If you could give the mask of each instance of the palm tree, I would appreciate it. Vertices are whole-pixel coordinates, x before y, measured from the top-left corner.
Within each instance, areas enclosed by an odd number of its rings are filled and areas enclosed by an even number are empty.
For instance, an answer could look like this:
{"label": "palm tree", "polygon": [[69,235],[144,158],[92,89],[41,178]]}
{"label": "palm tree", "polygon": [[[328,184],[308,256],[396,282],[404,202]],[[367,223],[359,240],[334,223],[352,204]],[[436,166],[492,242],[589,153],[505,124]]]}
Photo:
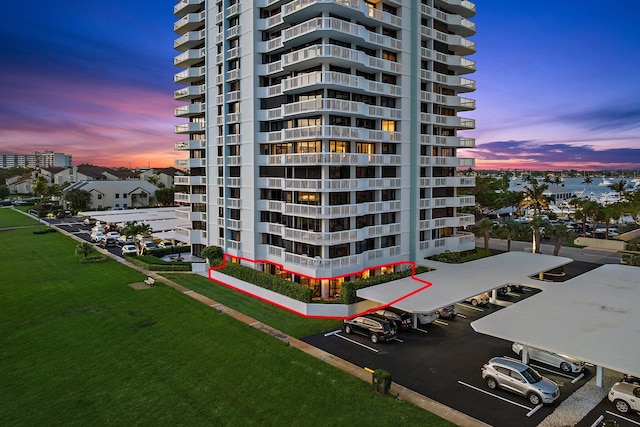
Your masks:
{"label": "palm tree", "polygon": [[535,178],[531,178],[529,185],[525,188],[524,193],[524,197],[520,205],[522,207],[533,207],[534,211],[534,216],[538,215],[542,208],[548,208],[550,201],[549,197],[544,194],[548,187],[546,184],[539,184]]}
{"label": "palm tree", "polygon": [[517,237],[523,231],[524,227],[521,223],[508,219],[503,222],[496,230],[496,235],[501,238],[507,240],[507,251],[510,251],[511,247],[511,243],[513,239]]}
{"label": "palm tree", "polygon": [[600,203],[590,200],[585,200],[582,205],[582,211],[584,215],[583,222],[583,234],[585,231],[586,223],[590,217],[592,224],[592,228],[595,228],[595,219],[597,212],[601,207]]}
{"label": "palm tree", "polygon": [[589,184],[593,182],[593,180],[591,176],[589,175],[585,175],[582,182],[586,184]]}
{"label": "palm tree", "polygon": [[539,216],[535,216],[530,223],[533,232],[532,253],[540,253],[540,245],[542,237],[542,229],[549,226],[548,222]]}
{"label": "palm tree", "polygon": [[621,199],[622,201],[624,191],[627,187],[627,183],[624,179],[620,179],[620,180],[609,185],[608,186],[610,189],[618,193],[620,201]]}
{"label": "palm tree", "polygon": [[558,224],[545,228],[545,236],[552,240],[554,242],[554,246],[553,255],[558,256],[560,250],[565,240],[568,241],[575,239],[575,233],[564,224]]}
{"label": "palm tree", "polygon": [[93,245],[88,242],[81,242],[76,246],[75,253],[81,255],[83,255],[83,260],[87,260],[88,256],[95,251],[95,249]]}
{"label": "palm tree", "polygon": [[491,232],[493,228],[493,222],[487,218],[484,218],[476,224],[472,229],[474,234],[478,237],[484,237],[484,248],[489,251],[489,243],[491,236]]}
{"label": "palm tree", "polygon": [[34,181],[33,185],[32,190],[35,195],[40,199],[47,195],[48,193],[49,183],[46,178],[42,177],[44,176],[40,176]]}
{"label": "palm tree", "polygon": [[150,225],[145,223],[139,223],[136,221],[127,221],[125,225],[122,230],[122,234],[127,237],[131,237],[136,248],[136,255],[141,255],[142,253],[141,240],[151,235],[152,229]]}

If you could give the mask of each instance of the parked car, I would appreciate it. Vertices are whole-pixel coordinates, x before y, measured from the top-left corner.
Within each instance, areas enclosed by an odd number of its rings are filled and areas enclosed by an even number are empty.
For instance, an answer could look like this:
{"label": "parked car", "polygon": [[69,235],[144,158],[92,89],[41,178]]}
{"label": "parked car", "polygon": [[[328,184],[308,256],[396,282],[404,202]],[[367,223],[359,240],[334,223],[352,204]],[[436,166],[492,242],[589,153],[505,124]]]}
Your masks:
{"label": "parked car", "polygon": [[116,231],[110,231],[106,233],[106,236],[112,238],[116,240],[120,237],[120,233]]}
{"label": "parked car", "polygon": [[490,389],[495,389],[500,388],[526,397],[532,405],[538,405],[542,403],[549,404],[554,402],[559,396],[559,388],[556,383],[540,375],[537,371],[525,364],[511,359],[500,357],[494,357],[487,362],[481,369],[482,378]]}
{"label": "parked car", "polygon": [[629,374],[624,374],[621,380],[619,381],[624,382],[631,383],[636,385],[640,385],[640,378]]}
{"label": "parked car", "polygon": [[91,233],[91,240],[94,242],[99,242],[105,237],[106,237],[104,233],[100,231],[96,231]]}
{"label": "parked car", "polygon": [[153,242],[143,242],[142,244],[142,248],[147,251],[151,250],[158,249],[158,246]]}
{"label": "parked car", "polygon": [[[530,360],[535,360],[558,368],[567,373],[571,372],[576,373],[581,372],[584,368],[585,362],[572,357],[559,354],[540,349],[530,347],[528,352]],[[512,345],[512,350],[521,357],[523,349],[523,345],[515,342]]]}
{"label": "parked car", "polygon": [[117,239],[117,245],[121,246],[128,245],[133,245],[134,243],[131,237],[130,236],[120,235]]}
{"label": "parked car", "polygon": [[488,293],[482,293],[484,294],[477,295],[473,297],[469,298],[466,299],[465,302],[469,303],[474,306],[483,305],[485,305],[489,303],[490,298]]}
{"label": "parked car", "polygon": [[173,247],[173,243],[169,241],[163,241],[158,244],[158,248],[169,249]]}
{"label": "parked car", "polygon": [[451,305],[441,308],[435,312],[437,317],[438,318],[442,318],[451,319],[455,318],[457,314],[455,305]]}
{"label": "parked car", "polygon": [[135,245],[123,245],[121,251],[122,255],[128,254],[135,255],[136,253],[136,249]]}
{"label": "parked car", "polygon": [[344,320],[343,325],[344,332],[348,334],[355,333],[368,336],[374,344],[380,341],[386,341],[396,336],[396,330],[391,322],[383,318],[369,315],[365,315],[349,319]]}
{"label": "parked car", "polygon": [[373,314],[380,316],[394,323],[397,329],[406,328],[410,328],[412,324],[411,314],[407,312],[390,307],[386,307],[388,308],[380,309],[372,313]]}
{"label": "parked car", "polygon": [[640,412],[640,386],[632,383],[622,382],[618,382],[612,386],[608,394],[608,399],[613,402],[617,410],[622,413],[626,413],[632,411]]}
{"label": "parked car", "polygon": [[104,248],[117,246],[116,245],[116,239],[113,239],[115,238],[105,236],[99,241],[99,245]]}
{"label": "parked car", "polygon": [[421,325],[425,325],[431,323],[438,318],[437,310],[433,312],[427,313],[418,313],[417,316],[418,320]]}

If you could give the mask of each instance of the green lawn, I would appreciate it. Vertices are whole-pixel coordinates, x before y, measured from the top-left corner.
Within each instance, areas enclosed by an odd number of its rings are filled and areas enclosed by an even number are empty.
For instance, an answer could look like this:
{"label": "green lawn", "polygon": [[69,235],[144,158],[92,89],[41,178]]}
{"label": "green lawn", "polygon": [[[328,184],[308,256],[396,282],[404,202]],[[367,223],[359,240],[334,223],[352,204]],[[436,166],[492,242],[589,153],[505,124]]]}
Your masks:
{"label": "green lawn", "polygon": [[37,227],[38,223],[36,219],[34,218],[15,211],[10,207],[2,207],[0,210],[0,233],[3,228],[12,227],[19,227],[32,226]]}
{"label": "green lawn", "polygon": [[[76,242],[60,233],[36,235],[29,228],[1,232],[0,281],[0,405],[2,426],[27,425],[217,425],[304,426],[417,425],[442,426],[451,424],[404,401],[372,394],[371,386],[246,325],[165,286],[134,291],[128,284],[142,280],[145,276],[112,260],[99,264],[80,264],[74,252]],[[21,215],[8,209],[0,209],[0,224],[20,224]],[[180,282],[188,284],[185,276],[177,275]]]}

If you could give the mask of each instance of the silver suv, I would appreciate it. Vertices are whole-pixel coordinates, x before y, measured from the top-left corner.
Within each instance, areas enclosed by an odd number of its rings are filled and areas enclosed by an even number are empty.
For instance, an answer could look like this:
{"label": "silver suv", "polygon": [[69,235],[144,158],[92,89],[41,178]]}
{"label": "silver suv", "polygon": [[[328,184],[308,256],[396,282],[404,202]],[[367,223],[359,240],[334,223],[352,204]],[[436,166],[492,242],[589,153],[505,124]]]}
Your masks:
{"label": "silver suv", "polygon": [[509,358],[499,357],[494,357],[481,368],[482,377],[490,389],[502,388],[509,391],[525,396],[534,406],[543,403],[549,404],[554,402],[559,396],[559,389],[556,383],[542,376],[536,371],[530,367],[522,363]]}

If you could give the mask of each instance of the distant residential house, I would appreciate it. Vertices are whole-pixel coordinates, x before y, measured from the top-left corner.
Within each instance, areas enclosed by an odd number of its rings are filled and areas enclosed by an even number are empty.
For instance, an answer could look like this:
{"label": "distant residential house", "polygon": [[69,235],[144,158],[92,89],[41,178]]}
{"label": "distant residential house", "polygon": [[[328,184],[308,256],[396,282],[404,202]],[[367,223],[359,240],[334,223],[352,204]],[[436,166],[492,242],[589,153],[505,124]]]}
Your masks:
{"label": "distant residential house", "polygon": [[92,181],[82,181],[74,183],[65,188],[62,193],[66,194],[73,189],[80,189],[89,192],[91,196],[90,208],[95,209],[122,208],[148,207],[150,199],[155,193],[158,187],[146,181],[140,180],[118,180],[114,181],[98,180]]}
{"label": "distant residential house", "polygon": [[69,180],[63,181],[60,179],[64,176],[63,172],[70,168],[60,167],[49,167],[45,168],[41,168],[31,173],[34,179],[41,176],[47,179],[50,184],[55,184],[62,185],[66,182],[67,183],[71,182]]}
{"label": "distant residential house", "polygon": [[33,186],[33,179],[28,173],[27,175],[11,177],[6,179],[6,184],[9,190],[10,194],[31,194]]}
{"label": "distant residential house", "polygon": [[169,188],[175,185],[174,181],[176,176],[181,176],[185,174],[181,171],[172,167],[166,168],[153,168],[145,170],[139,173],[139,178],[148,182],[151,177],[151,181],[154,181],[158,187],[164,187]]}

